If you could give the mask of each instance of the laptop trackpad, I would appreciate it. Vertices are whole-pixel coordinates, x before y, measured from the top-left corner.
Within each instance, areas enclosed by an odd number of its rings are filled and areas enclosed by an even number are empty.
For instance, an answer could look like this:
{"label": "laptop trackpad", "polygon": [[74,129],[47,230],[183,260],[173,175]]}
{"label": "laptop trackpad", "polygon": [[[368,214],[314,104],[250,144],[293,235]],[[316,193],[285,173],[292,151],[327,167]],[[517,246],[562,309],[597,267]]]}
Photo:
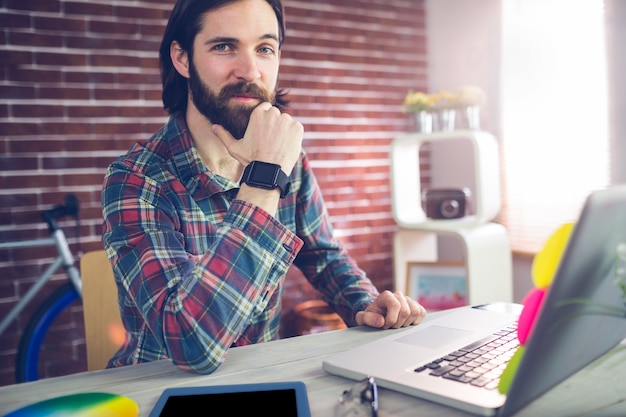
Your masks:
{"label": "laptop trackpad", "polygon": [[395,339],[396,341],[421,347],[430,348],[438,348],[455,341],[461,338],[466,337],[473,332],[452,328],[434,325]]}

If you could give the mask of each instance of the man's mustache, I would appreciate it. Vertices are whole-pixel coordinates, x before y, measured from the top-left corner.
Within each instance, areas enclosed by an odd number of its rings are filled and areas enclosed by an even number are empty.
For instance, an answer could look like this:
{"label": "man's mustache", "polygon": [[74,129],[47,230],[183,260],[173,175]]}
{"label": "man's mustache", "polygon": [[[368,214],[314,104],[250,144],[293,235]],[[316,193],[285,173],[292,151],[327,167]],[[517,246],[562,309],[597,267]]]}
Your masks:
{"label": "man's mustache", "polygon": [[240,82],[240,83],[228,85],[222,88],[220,95],[220,99],[227,100],[233,97],[238,96],[244,95],[248,96],[252,96],[258,99],[262,102],[271,101],[271,98],[267,92],[255,84]]}

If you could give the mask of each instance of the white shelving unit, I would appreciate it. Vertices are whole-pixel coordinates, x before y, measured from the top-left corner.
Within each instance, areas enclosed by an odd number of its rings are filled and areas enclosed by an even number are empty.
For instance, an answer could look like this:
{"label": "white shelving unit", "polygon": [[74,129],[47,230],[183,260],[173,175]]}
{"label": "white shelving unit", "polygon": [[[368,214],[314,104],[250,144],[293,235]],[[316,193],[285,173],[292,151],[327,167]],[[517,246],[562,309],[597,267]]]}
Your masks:
{"label": "white shelving unit", "polygon": [[[451,236],[461,239],[467,278],[469,303],[473,305],[494,301],[512,301],[512,259],[509,239],[504,226],[491,222],[497,215],[501,207],[499,160],[498,146],[495,137],[488,132],[461,130],[428,134],[409,134],[399,137],[392,142],[390,154],[391,160],[391,178],[392,206],[394,218],[400,228],[394,235],[394,277],[396,289],[406,289],[407,262],[437,262],[439,258],[437,247],[437,236]],[[434,220],[427,217],[422,207],[420,175],[419,150],[426,143],[441,143],[447,141],[467,141],[471,148],[468,157],[472,159],[474,177],[471,181],[472,208],[468,215],[459,219]]]}

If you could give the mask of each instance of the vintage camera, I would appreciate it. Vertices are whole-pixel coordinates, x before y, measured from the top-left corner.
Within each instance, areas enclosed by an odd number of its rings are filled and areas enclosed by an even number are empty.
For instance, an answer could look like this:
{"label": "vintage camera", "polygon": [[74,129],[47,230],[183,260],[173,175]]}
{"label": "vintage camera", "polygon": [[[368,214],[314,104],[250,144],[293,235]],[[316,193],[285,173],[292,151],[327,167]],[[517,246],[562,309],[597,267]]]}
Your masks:
{"label": "vintage camera", "polygon": [[467,213],[468,207],[468,199],[471,193],[468,187],[461,189],[428,189],[423,191],[422,196],[422,203],[425,208],[426,216],[433,219],[456,219],[464,217]]}

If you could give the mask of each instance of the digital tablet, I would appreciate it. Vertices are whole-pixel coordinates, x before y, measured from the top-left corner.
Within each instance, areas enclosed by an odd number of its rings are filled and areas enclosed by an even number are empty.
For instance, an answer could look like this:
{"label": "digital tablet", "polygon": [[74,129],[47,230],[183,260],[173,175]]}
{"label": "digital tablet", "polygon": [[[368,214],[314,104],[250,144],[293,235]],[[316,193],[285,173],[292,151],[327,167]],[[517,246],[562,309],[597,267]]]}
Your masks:
{"label": "digital tablet", "polygon": [[224,410],[228,410],[228,415],[258,415],[262,412],[266,415],[285,417],[310,417],[310,408],[305,384],[299,381],[282,382],[189,387],[168,388],[164,390],[151,412],[149,417],[178,417],[182,415],[195,415],[200,409],[205,415],[216,414],[223,414]]}

